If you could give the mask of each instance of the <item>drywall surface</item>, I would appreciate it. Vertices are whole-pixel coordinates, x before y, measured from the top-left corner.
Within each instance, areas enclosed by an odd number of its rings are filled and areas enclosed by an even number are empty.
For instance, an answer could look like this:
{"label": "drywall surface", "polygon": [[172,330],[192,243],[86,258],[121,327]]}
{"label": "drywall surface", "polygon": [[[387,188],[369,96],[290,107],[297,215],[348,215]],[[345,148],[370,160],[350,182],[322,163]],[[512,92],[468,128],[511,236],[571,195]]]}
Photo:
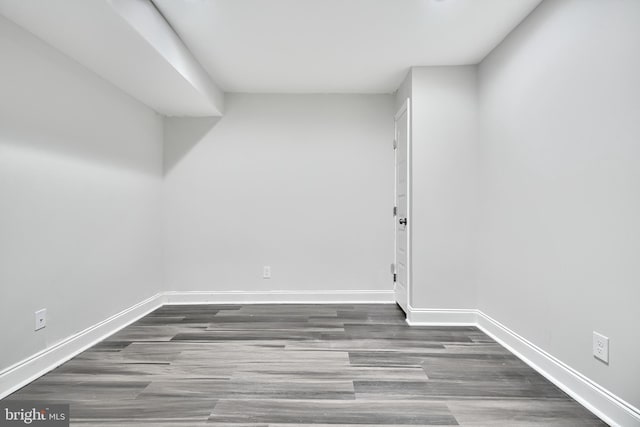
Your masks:
{"label": "drywall surface", "polygon": [[[640,290],[640,49],[640,2],[633,0],[592,1],[588,0],[556,0],[543,2],[479,67],[479,90],[482,130],[480,187],[482,204],[478,253],[479,309],[636,407],[640,407],[640,344],[638,337]],[[592,357],[592,331],[610,337],[610,362],[608,366]]]}
{"label": "drywall surface", "polygon": [[[176,291],[355,290],[391,290],[393,285],[389,267],[393,259],[393,126],[394,100],[392,95],[260,95],[226,94],[225,116],[220,119],[191,119],[171,118],[165,120],[165,175],[164,198],[167,289]],[[271,266],[272,279],[263,279],[263,266]]]}
{"label": "drywall surface", "polygon": [[412,92],[412,71],[410,68],[405,78],[395,93],[395,105],[396,113],[400,109],[406,100],[411,98]]}
{"label": "drywall surface", "polygon": [[412,271],[411,304],[413,308],[467,309],[476,307],[476,298],[474,274],[474,225],[476,209],[477,139],[478,128],[477,117],[476,66],[456,66],[452,67],[417,67],[412,69],[411,97],[412,107],[412,211],[410,217],[412,224]]}
{"label": "drywall surface", "polygon": [[[161,274],[160,222],[162,163],[162,121],[158,115],[4,18],[0,17],[0,53],[2,57],[2,71],[0,75],[0,233],[0,332],[0,371],[154,294],[160,289]],[[34,332],[34,311],[47,308],[47,327]]]}

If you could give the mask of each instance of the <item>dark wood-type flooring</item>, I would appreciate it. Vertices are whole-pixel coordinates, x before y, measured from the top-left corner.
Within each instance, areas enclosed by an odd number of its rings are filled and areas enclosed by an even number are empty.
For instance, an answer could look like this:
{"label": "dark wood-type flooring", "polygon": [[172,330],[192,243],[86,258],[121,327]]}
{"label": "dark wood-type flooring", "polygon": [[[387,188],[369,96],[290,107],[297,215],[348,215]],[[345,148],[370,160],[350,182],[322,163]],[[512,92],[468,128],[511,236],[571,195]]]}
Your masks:
{"label": "dark wood-type flooring", "polygon": [[341,425],[401,426],[406,425],[524,426],[591,426],[606,425],[552,384],[475,327],[408,327],[399,308],[392,304],[358,305],[186,305],[165,306],[117,333],[15,393],[6,399],[70,403],[72,426],[233,426],[254,427]]}

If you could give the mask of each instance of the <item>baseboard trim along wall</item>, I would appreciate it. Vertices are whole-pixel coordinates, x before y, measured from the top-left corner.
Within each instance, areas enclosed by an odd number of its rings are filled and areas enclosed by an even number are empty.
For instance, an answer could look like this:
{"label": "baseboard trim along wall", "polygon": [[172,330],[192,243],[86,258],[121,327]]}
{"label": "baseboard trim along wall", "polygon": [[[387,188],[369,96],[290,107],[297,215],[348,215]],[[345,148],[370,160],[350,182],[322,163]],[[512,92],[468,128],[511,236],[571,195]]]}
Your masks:
{"label": "baseboard trim along wall", "polygon": [[154,310],[164,305],[164,294],[159,293],[116,314],[96,324],[66,338],[51,346],[5,369],[0,372],[0,399],[5,397],[52,370],[99,342]]}
{"label": "baseboard trim along wall", "polygon": [[476,326],[477,320],[477,310],[473,309],[418,309],[409,305],[406,322],[411,326]]}
{"label": "baseboard trim along wall", "polygon": [[[314,303],[394,303],[394,291],[355,291],[267,291],[253,292],[231,291],[209,292],[165,292],[157,294],[42,351],[0,372],[0,400],[109,336],[163,305],[180,304],[203,304]],[[592,381],[483,312],[473,309],[419,309],[409,306],[406,322],[412,326],[476,326],[603,420],[613,426],[640,426],[640,410]]]}
{"label": "baseboard trim along wall", "polygon": [[275,304],[300,303],[320,304],[325,303],[395,303],[395,295],[393,291],[355,290],[336,290],[334,291],[213,291],[171,292],[165,292],[166,302],[170,304],[198,304],[215,303],[238,304],[252,304],[271,303]]}
{"label": "baseboard trim along wall", "polygon": [[612,426],[631,427],[640,427],[640,410],[599,385],[521,336],[486,314],[477,310],[477,325],[480,329],[565,392],[597,416]]}
{"label": "baseboard trim along wall", "polygon": [[407,315],[407,323],[412,326],[475,326],[506,348],[524,362],[557,386],[597,416],[612,426],[631,427],[640,427],[640,410],[589,379],[575,370],[499,322],[479,310],[473,309],[418,309],[410,306]]}
{"label": "baseboard trim along wall", "polygon": [[69,360],[75,356],[165,304],[208,304],[309,303],[317,304],[326,303],[391,303],[395,301],[393,291],[353,290],[347,291],[225,291],[162,292],[155,295],[57,343],[1,371],[0,372],[0,400]]}

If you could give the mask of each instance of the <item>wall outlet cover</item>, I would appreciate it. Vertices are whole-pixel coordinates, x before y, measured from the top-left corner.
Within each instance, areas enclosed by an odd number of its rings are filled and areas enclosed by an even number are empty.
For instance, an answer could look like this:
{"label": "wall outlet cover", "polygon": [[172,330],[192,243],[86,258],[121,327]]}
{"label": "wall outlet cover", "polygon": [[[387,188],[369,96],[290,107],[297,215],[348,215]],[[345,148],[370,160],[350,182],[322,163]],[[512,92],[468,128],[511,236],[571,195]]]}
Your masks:
{"label": "wall outlet cover", "polygon": [[593,334],[593,355],[598,359],[608,364],[609,360],[609,338],[605,336],[594,331]]}
{"label": "wall outlet cover", "polygon": [[35,329],[36,331],[45,327],[46,327],[46,309],[42,309],[35,312]]}
{"label": "wall outlet cover", "polygon": [[270,279],[271,277],[271,267],[269,266],[264,266],[263,269],[263,278],[266,279]]}

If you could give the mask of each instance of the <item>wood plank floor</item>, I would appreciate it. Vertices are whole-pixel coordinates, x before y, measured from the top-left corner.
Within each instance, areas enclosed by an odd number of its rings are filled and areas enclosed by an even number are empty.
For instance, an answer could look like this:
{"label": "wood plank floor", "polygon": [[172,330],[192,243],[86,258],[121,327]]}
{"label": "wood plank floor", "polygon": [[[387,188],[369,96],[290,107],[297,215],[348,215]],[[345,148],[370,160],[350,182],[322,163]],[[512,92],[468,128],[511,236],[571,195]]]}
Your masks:
{"label": "wood plank floor", "polygon": [[10,396],[6,399],[70,403],[72,426],[239,426],[248,427],[365,425],[380,426],[425,425],[506,426],[594,426],[606,425],[537,373],[475,327],[407,327],[403,314],[396,305],[199,305],[165,306],[117,333]]}

